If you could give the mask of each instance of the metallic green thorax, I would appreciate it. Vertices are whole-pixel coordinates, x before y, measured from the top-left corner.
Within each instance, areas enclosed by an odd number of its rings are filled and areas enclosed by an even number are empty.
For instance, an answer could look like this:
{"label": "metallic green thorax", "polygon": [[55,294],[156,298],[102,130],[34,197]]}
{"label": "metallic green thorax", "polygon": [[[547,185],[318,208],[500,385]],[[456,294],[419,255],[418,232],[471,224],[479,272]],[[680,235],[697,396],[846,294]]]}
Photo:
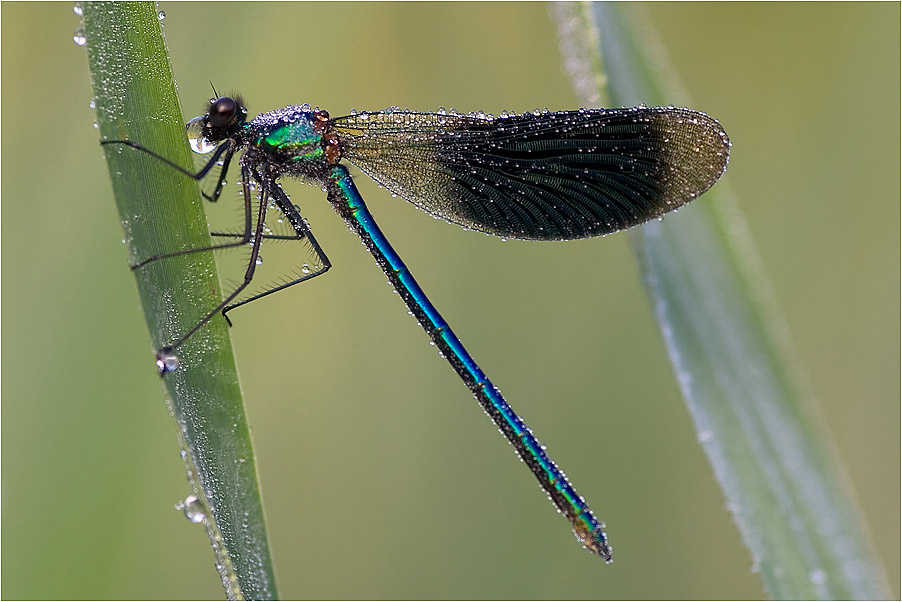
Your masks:
{"label": "metallic green thorax", "polygon": [[324,155],[324,142],[322,134],[315,131],[312,122],[305,118],[295,122],[279,125],[269,130],[261,130],[252,144],[269,155],[281,156],[286,161],[307,163],[321,160]]}

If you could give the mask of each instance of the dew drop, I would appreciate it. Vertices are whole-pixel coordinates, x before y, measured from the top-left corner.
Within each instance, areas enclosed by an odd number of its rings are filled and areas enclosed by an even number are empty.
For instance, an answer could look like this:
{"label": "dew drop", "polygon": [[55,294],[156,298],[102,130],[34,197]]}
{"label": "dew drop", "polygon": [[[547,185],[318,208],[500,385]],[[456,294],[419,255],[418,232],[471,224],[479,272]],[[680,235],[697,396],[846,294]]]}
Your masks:
{"label": "dew drop", "polygon": [[165,11],[161,10],[159,10],[157,16],[158,16],[158,20],[162,22],[166,17],[166,15]]}
{"label": "dew drop", "polygon": [[176,355],[169,353],[158,353],[157,356],[156,364],[161,375],[169,372],[173,372],[179,368],[179,361]]}
{"label": "dew drop", "polygon": [[190,495],[176,505],[176,509],[181,511],[185,514],[186,518],[193,523],[201,523],[205,521],[207,516],[202,504],[195,495]]}
{"label": "dew drop", "polygon": [[83,15],[83,8],[80,2],[76,2],[73,7],[73,10],[75,14],[80,16]]}
{"label": "dew drop", "polygon": [[197,117],[190,120],[186,125],[189,143],[193,151],[198,154],[207,154],[215,150],[216,145],[209,142],[205,139],[202,132],[203,124],[203,117]]}
{"label": "dew drop", "polygon": [[79,46],[85,46],[87,39],[84,30],[80,28],[75,30],[73,37],[73,41]]}
{"label": "dew drop", "polygon": [[217,145],[209,143],[202,135],[197,137],[189,137],[188,141],[192,151],[198,154],[207,154],[213,151]]}

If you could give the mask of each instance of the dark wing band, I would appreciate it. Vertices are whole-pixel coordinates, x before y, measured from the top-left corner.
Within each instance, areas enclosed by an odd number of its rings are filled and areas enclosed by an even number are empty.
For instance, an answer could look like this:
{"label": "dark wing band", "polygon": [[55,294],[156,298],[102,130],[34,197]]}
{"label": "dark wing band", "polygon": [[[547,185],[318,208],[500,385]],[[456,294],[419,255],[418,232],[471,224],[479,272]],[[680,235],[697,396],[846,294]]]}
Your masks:
{"label": "dark wing band", "polygon": [[598,236],[640,224],[686,204],[710,188],[727,169],[730,142],[717,121],[701,113],[681,108],[642,108],[531,113],[490,119],[452,114],[397,112],[361,113],[333,120],[333,130],[340,136],[342,155],[386,188],[429,213],[468,228],[514,239],[557,240]]}

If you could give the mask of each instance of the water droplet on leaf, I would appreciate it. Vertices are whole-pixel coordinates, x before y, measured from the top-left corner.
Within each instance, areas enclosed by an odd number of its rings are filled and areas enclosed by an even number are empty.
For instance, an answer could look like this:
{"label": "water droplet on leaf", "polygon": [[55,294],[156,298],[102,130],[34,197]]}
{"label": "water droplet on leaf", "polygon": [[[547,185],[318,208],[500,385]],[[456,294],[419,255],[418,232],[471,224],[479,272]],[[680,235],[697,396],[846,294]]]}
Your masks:
{"label": "water droplet on leaf", "polygon": [[194,523],[201,523],[205,521],[207,517],[205,509],[199,499],[194,495],[189,495],[186,499],[176,504],[176,509],[181,510],[190,521]]}
{"label": "water droplet on leaf", "polygon": [[158,353],[156,362],[160,375],[177,370],[179,366],[179,361],[176,355],[169,353]]}

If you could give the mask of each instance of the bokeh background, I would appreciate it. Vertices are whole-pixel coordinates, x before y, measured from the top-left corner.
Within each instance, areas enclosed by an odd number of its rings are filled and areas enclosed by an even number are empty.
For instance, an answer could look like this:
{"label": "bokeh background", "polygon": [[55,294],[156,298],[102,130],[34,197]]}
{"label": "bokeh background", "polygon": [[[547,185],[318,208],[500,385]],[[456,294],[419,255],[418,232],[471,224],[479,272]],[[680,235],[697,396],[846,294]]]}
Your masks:
{"label": "bokeh background", "polygon": [[[335,265],[327,276],[235,312],[232,332],[247,400],[282,597],[289,598],[622,598],[761,598],[763,593],[693,431],[645,298],[626,235],[560,244],[505,242],[436,221],[367,182],[362,191],[387,234],[449,322],[609,526],[617,563],[608,567],[581,550],[525,470],[385,283],[385,278],[314,187],[287,184]],[[189,490],[130,272],[93,117],[85,51],[71,41],[79,22],[70,3],[4,3],[2,10],[2,570],[3,598],[220,598],[222,593],[205,533],[172,508]],[[738,194],[813,392],[819,400],[898,598],[900,555],[900,259],[900,4],[662,4],[644,6],[699,109],[718,117],[735,143],[727,179]],[[186,116],[196,115],[214,84],[222,91],[242,90],[252,112],[308,101],[335,114],[391,106],[488,111],[577,107],[563,70],[545,4],[416,4],[163,3],[165,30]]]}

